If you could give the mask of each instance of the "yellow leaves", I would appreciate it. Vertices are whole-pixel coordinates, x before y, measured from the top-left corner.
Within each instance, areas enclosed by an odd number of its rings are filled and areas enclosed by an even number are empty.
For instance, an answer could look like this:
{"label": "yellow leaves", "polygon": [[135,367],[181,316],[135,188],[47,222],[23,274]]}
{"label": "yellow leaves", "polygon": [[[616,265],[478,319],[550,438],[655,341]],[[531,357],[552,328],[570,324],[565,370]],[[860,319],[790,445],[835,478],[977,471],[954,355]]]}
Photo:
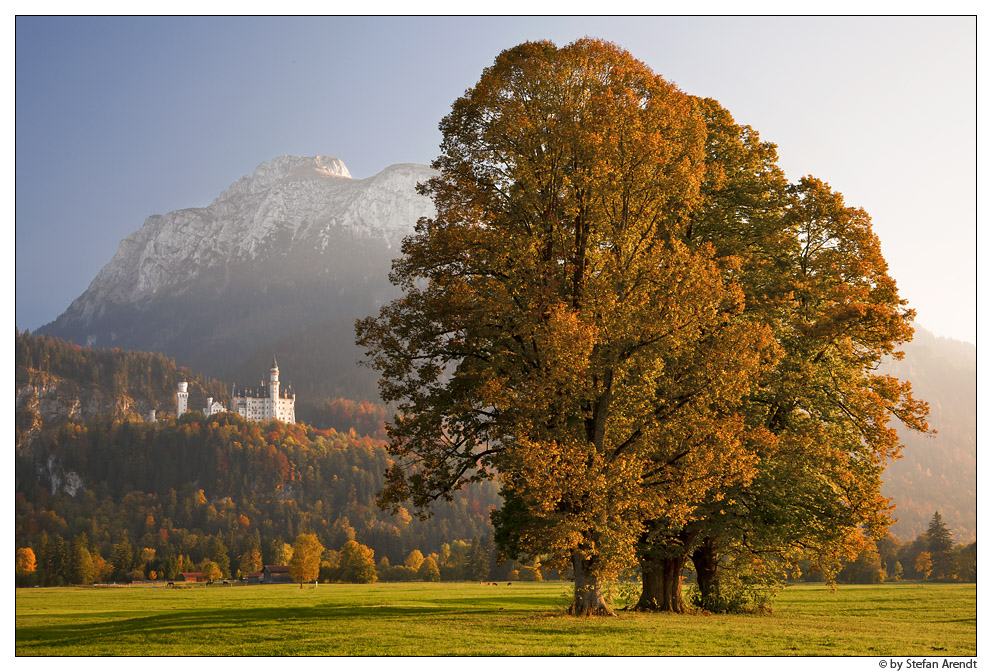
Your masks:
{"label": "yellow leaves", "polygon": [[[859,444],[864,436],[878,455],[895,448],[880,418],[891,408],[917,413],[903,388],[881,379],[873,395],[858,392],[866,380],[855,371],[907,327],[866,216],[820,182],[808,177],[788,192],[771,147],[714,102],[689,98],[618,47],[586,38],[560,48],[548,42],[527,43],[504,51],[442,121],[442,154],[434,164],[440,173],[423,190],[437,205],[437,217],[419,224],[392,273],[407,295],[357,327],[373,367],[383,373],[383,398],[401,403],[405,416],[394,423],[388,503],[410,496],[421,506],[460,484],[459,475],[499,474],[508,502],[521,505],[504,519],[519,547],[565,560],[573,550],[603,558],[606,569],[630,557],[644,520],[661,520],[675,527],[713,512],[731,516],[740,494],[757,478],[788,490],[793,474],[831,506],[846,499],[870,500],[872,459]],[[827,403],[840,399],[854,419]]]}

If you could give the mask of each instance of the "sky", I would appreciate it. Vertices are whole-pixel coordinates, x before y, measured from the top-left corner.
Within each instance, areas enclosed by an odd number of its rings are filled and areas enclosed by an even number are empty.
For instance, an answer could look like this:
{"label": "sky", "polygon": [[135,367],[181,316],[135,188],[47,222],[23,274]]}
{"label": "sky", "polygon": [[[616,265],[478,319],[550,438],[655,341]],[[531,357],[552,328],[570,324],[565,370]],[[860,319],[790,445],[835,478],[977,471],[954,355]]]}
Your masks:
{"label": "sky", "polygon": [[713,98],[779,149],[780,164],[791,181],[812,173],[870,214],[891,274],[923,327],[937,335],[976,343],[977,290],[976,147],[976,19],[972,17],[302,17],[18,17],[15,26],[15,319],[18,330],[34,329],[58,317],[112,258],[121,240],[139,228],[149,215],[208,205],[220,192],[261,163],[285,154],[334,156],[344,161],[355,178],[368,177],[397,162],[430,163],[439,151],[438,122],[502,50],[528,40],[549,39],[561,46],[586,35],[613,41],[687,93]]}

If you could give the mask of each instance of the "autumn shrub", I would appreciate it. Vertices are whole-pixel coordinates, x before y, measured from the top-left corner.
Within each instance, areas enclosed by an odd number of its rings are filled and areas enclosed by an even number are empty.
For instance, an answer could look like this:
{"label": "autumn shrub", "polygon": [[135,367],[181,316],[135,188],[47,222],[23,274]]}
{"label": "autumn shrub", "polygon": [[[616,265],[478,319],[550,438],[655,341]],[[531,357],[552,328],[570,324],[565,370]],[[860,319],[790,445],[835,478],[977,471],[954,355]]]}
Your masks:
{"label": "autumn shrub", "polygon": [[427,556],[420,565],[416,573],[416,578],[421,581],[432,582],[440,582],[440,572],[433,556]]}
{"label": "autumn shrub", "polygon": [[691,584],[686,588],[685,597],[688,604],[711,613],[736,614],[759,614],[772,612],[772,600],[783,586],[769,576],[751,571],[744,566],[730,565],[721,572],[720,581],[710,595],[704,597],[696,583]]}
{"label": "autumn shrub", "polygon": [[622,579],[607,582],[604,587],[604,595],[613,608],[617,610],[624,610],[633,609],[639,600],[642,588],[640,579]]}

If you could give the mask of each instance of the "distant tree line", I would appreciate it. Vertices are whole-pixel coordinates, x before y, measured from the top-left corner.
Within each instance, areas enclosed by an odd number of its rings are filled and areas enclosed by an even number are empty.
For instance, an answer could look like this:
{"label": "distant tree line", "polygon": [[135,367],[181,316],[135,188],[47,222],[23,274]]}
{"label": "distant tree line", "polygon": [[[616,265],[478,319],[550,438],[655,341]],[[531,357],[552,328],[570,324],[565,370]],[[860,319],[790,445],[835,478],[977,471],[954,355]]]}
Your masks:
{"label": "distant tree line", "polygon": [[[954,582],[977,582],[977,542],[955,544],[950,532],[938,511],[933,514],[928,529],[911,541],[903,542],[891,535],[884,536],[852,558],[847,559],[838,575],[837,580],[842,583],[876,583],[901,580],[924,580]],[[805,580],[822,580],[822,576],[810,567]]]}
{"label": "distant tree line", "polygon": [[374,583],[378,581],[416,581],[431,582],[465,580],[476,581],[542,581],[544,577],[538,565],[524,566],[512,561],[498,565],[492,538],[452,541],[443,543],[440,551],[424,555],[418,548],[408,553],[401,563],[392,565],[386,555],[376,560],[374,550],[350,538],[337,550],[325,548],[317,534],[302,533],[292,542],[263,542],[256,533],[243,539],[243,553],[232,552],[220,537],[207,538],[191,553],[162,554],[160,546],[147,547],[133,543],[123,534],[105,556],[83,531],[67,541],[59,533],[51,537],[43,532],[34,546],[18,547],[15,556],[16,581],[19,586],[49,586],[88,585],[96,583],[181,580],[183,572],[200,572],[207,581],[226,579],[245,579],[269,565],[289,566],[294,581],[305,583],[316,581],[323,583]]}
{"label": "distant tree line", "polygon": [[297,399],[296,408],[296,421],[321,429],[334,429],[344,432],[353,430],[359,435],[382,439],[386,438],[385,425],[390,416],[389,411],[383,406],[366,400],[360,402],[338,397],[340,398]]}

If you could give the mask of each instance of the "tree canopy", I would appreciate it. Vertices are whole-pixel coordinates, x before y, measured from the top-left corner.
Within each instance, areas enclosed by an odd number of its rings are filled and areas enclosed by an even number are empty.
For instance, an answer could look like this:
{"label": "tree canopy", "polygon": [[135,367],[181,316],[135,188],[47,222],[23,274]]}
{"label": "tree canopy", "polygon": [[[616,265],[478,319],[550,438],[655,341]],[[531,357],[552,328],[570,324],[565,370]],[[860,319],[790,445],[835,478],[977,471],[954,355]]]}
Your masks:
{"label": "tree canopy", "polygon": [[630,562],[641,519],[654,514],[678,521],[708,492],[750,472],[743,455],[740,419],[727,410],[775,354],[769,330],[742,317],[744,298],[710,245],[686,246],[683,233],[699,200],[704,164],[705,127],[690,98],[614,45],[583,39],[559,50],[549,43],[528,43],[504,52],[442,122],[442,153],[434,165],[441,173],[424,187],[437,206],[437,217],[421,222],[394,266],[393,279],[407,294],[358,326],[359,342],[368,349],[370,364],[382,373],[382,398],[399,403],[400,413],[390,430],[392,453],[398,457],[381,500],[388,505],[410,498],[420,508],[469,481],[499,474],[506,504],[496,526],[509,530],[515,553],[548,554],[551,565],[570,565],[576,580],[576,612],[608,611],[599,589],[602,580]]}
{"label": "tree canopy", "polygon": [[317,536],[311,533],[303,533],[298,535],[293,545],[293,555],[289,565],[291,578],[302,585],[304,583],[316,581],[319,574],[321,555],[324,549]]}
{"label": "tree canopy", "polygon": [[879,493],[881,471],[900,447],[889,417],[924,431],[926,406],[913,399],[908,384],[874,373],[879,360],[912,336],[911,313],[898,296],[866,214],[812,176],[789,186],[776,163],[775,150],[713,101],[689,97],[613,44],[584,38],[560,49],[549,42],[526,43],[504,51],[442,121],[438,175],[420,188],[435,201],[437,216],[419,221],[390,277],[405,295],[355,326],[370,366],[379,371],[381,396],[400,410],[388,430],[394,461],[379,503],[394,509],[409,499],[420,512],[472,481],[498,477],[504,502],[493,518],[500,547],[514,558],[545,556],[548,566],[570,569],[575,579],[575,613],[609,613],[600,589],[603,580],[639,558],[645,578],[644,606],[679,609],[681,567],[691,552],[704,549],[695,565],[715,573],[727,553],[761,559],[811,545],[825,561],[885,528],[888,506]]}
{"label": "tree canopy", "polygon": [[802,556],[811,556],[829,579],[836,574],[843,557],[856,558],[887,526],[890,507],[880,494],[882,469],[899,453],[898,437],[889,422],[894,417],[916,431],[926,431],[926,405],[914,399],[909,384],[875,372],[882,357],[897,354],[895,345],[910,338],[913,313],[898,296],[865,211],[845,205],[841,195],[810,175],[789,186],[776,165],[775,146],[760,142],[754,129],[736,125],[729,113],[712,100],[699,100],[708,128],[707,170],[701,191],[706,195],[686,233],[689,244],[713,244],[721,255],[740,260],[734,278],[746,296],[744,314],[772,330],[781,356],[741,399],[738,411],[755,439],[746,446],[757,467],[752,478],[742,479],[698,506],[688,525],[672,528],[666,520],[649,525],[640,553],[646,588],[640,604],[678,610],[681,564],[691,553],[704,603],[712,611],[736,597],[719,594],[718,568],[739,565],[756,581],[769,582]]}

